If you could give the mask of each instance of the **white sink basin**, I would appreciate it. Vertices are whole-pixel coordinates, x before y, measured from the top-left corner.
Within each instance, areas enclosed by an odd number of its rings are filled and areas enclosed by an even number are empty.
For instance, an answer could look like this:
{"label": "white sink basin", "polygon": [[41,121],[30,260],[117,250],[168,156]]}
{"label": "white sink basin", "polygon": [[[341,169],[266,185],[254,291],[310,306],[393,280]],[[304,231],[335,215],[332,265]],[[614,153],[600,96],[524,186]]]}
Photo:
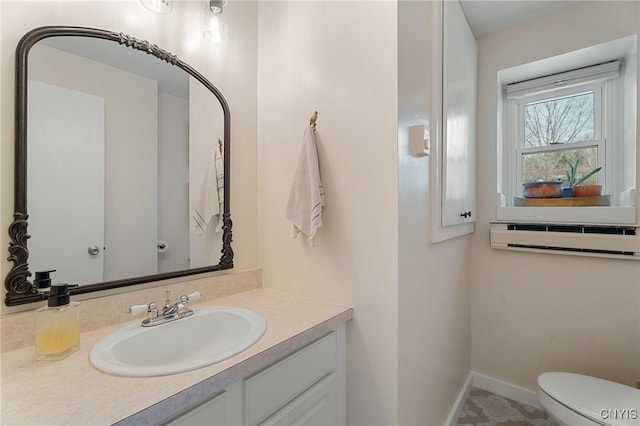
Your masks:
{"label": "white sink basin", "polygon": [[260,339],[266,330],[266,324],[263,318],[254,312],[243,308],[218,306],[195,309],[192,316],[150,327],[142,327],[139,320],[129,324],[98,341],[90,353],[90,362],[98,369],[106,373],[122,376],[161,376],[193,370],[227,359],[250,347]]}

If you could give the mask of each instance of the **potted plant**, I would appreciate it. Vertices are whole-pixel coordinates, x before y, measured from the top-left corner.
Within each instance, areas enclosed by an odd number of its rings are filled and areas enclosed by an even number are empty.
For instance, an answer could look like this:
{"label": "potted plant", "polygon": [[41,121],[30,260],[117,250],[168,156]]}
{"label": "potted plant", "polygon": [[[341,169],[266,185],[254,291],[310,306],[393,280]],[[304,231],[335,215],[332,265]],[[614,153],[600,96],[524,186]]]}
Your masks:
{"label": "potted plant", "polygon": [[581,159],[577,159],[574,164],[569,163],[569,169],[566,173],[567,180],[569,187],[564,189],[571,189],[571,195],[574,197],[593,196],[597,196],[601,195],[602,189],[602,185],[586,185],[578,186],[592,176],[599,172],[603,168],[600,166],[593,169],[579,179],[578,176],[578,166]]}

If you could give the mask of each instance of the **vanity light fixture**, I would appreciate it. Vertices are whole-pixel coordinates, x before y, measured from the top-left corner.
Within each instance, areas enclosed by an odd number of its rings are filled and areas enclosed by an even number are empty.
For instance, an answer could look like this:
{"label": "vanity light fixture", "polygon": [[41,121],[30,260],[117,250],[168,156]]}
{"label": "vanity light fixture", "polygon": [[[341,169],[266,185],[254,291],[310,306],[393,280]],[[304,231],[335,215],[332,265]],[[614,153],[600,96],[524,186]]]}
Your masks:
{"label": "vanity light fixture", "polygon": [[205,39],[213,43],[220,44],[228,42],[228,29],[226,19],[223,13],[223,9],[227,3],[226,0],[207,0],[207,7],[205,11],[205,28],[203,35]]}
{"label": "vanity light fixture", "polygon": [[158,13],[170,13],[172,10],[173,0],[140,0],[143,6],[152,11]]}

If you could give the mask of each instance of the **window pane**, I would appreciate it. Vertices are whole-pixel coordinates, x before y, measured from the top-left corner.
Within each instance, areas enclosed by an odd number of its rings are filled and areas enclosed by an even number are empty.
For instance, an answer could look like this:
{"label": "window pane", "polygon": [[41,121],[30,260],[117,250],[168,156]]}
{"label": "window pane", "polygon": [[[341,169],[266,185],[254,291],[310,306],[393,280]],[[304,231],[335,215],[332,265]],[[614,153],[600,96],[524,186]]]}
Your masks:
{"label": "window pane", "polygon": [[529,103],[525,105],[524,142],[524,147],[533,147],[593,140],[594,136],[594,108],[595,96],[594,91],[577,95]]}
{"label": "window pane", "polygon": [[[562,180],[564,186],[568,186],[568,180],[566,174],[570,169],[569,164],[574,164],[579,158],[577,177],[578,179],[585,175],[598,166],[597,155],[597,147],[587,147],[589,148],[571,149],[566,149],[540,153],[524,154],[522,164],[523,171],[522,182],[530,182],[538,180],[550,181],[557,180]],[[597,184],[597,173],[582,184]]]}

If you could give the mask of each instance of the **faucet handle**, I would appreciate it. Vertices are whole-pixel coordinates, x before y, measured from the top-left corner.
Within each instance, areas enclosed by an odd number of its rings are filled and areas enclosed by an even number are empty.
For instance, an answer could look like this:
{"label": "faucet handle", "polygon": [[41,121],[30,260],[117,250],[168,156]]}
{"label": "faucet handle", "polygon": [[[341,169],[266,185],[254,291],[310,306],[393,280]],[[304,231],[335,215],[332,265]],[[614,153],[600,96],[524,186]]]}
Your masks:
{"label": "faucet handle", "polygon": [[152,303],[141,305],[135,305],[130,307],[127,311],[127,313],[133,315],[137,315],[146,312],[148,313],[148,318],[152,319],[157,318],[158,314],[157,306],[155,302],[150,302]]}
{"label": "faucet handle", "polygon": [[139,314],[147,312],[149,309],[149,304],[145,304],[143,305],[135,305],[130,307],[127,311],[128,314],[135,315],[139,315]]}
{"label": "faucet handle", "polygon": [[201,293],[198,291],[196,291],[191,293],[187,295],[186,294],[187,300],[195,300],[200,298],[201,297]]}
{"label": "faucet handle", "polygon": [[194,313],[188,307],[187,301],[199,299],[201,295],[200,292],[196,291],[187,295],[182,295],[177,305],[178,309],[178,313],[183,315],[190,314]]}
{"label": "faucet handle", "polygon": [[180,296],[180,297],[179,301],[182,303],[186,303],[187,301],[199,299],[201,296],[200,292],[199,291],[195,291],[195,292]]}

